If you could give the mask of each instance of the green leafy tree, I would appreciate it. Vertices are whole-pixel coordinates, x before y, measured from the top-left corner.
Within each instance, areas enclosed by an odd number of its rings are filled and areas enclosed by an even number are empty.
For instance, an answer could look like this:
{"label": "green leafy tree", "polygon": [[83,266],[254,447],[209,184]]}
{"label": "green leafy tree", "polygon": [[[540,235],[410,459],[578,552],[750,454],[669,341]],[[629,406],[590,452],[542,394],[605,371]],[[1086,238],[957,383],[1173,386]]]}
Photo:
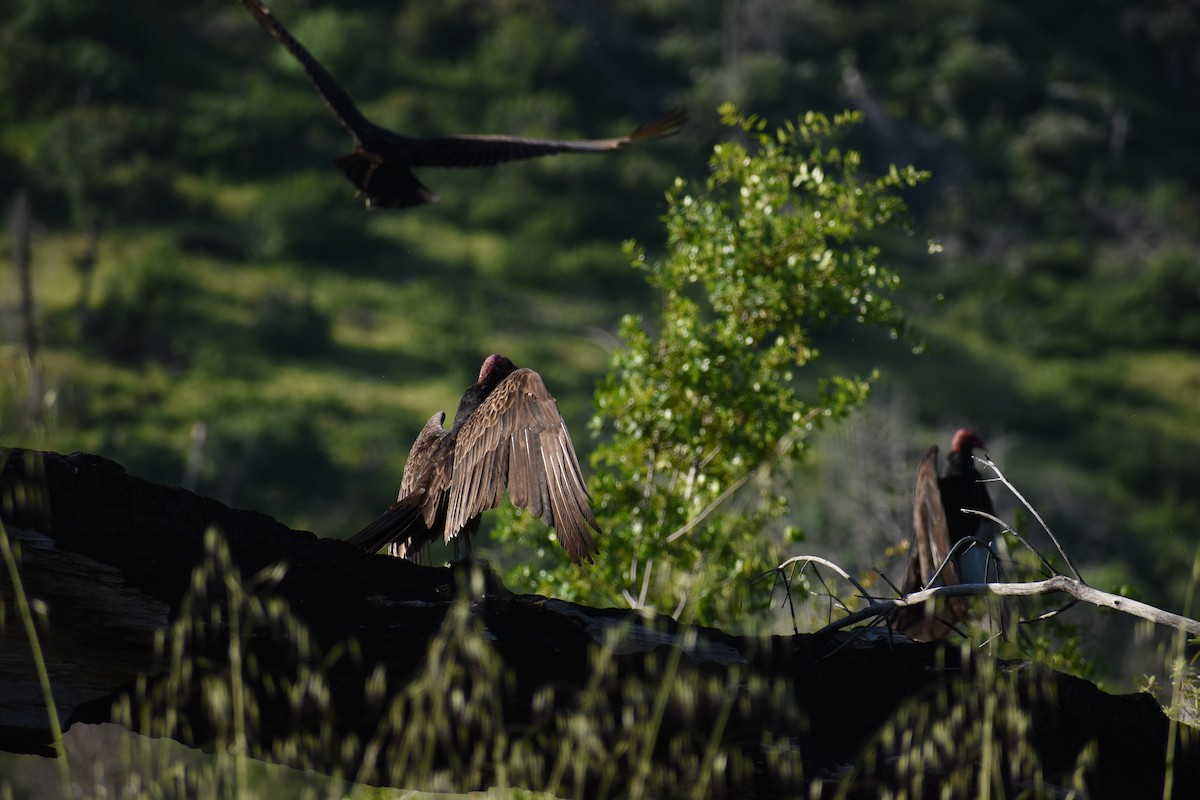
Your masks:
{"label": "green leafy tree", "polygon": [[837,136],[859,120],[854,113],[832,119],[813,112],[773,133],[761,119],[741,115],[730,105],[722,107],[722,120],[751,145],[728,140],[714,148],[708,179],[698,187],[678,179],[668,195],[668,255],[653,262],[634,243],[627,246],[633,262],[663,299],[659,318],[651,325],[630,315],[620,325],[622,344],[596,393],[593,429],[604,437],[592,460],[600,469],[591,489],[605,533],[596,565],[589,569],[520,567],[515,580],[539,582],[541,590],[604,604],[617,599],[711,623],[729,624],[764,606],[768,591],[748,591],[748,579],[772,566],[787,532],[776,531],[787,509],[785,482],[791,465],[807,451],[809,434],[826,421],[844,416],[866,399],[870,381],[846,376],[800,379],[798,372],[819,357],[813,334],[834,324],[879,325],[898,332],[904,320],[892,300],[900,279],[881,263],[873,230],[900,217],[905,206],[897,191],[918,184],[925,176],[911,168],[894,168],[880,178],[859,177],[859,153],[836,146]]}

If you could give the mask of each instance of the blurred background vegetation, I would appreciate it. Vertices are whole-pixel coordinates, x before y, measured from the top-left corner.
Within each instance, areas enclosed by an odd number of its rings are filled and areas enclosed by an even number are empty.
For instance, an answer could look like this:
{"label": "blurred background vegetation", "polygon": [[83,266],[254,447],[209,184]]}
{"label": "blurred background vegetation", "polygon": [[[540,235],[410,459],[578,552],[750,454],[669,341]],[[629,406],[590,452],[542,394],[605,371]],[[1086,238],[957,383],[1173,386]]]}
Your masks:
{"label": "blurred background vegetation", "polygon": [[[665,194],[676,176],[701,180],[712,144],[727,136],[715,108],[727,100],[780,124],[809,110],[861,109],[865,122],[850,139],[874,173],[911,162],[933,179],[905,193],[919,235],[880,237],[884,264],[904,280],[896,300],[925,344],[838,326],[821,334],[826,374],[880,375],[866,409],[820,434],[789,486],[790,509],[776,531],[864,573],[907,533],[911,484],[920,451],[970,423],[1056,530],[1089,580],[1180,611],[1200,530],[1200,24],[1200,9],[1186,0],[1032,2],[987,0],[435,0],[326,2],[278,0],[270,5],[377,122],[405,133],[490,132],[569,137],[619,136],[671,105],[687,105],[694,121],[679,138],[604,157],[561,157],[485,170],[422,172],[442,202],[406,212],[367,212],[330,161],[350,143],[292,60],[234,0],[166,4],[133,0],[0,0],[0,205],[28,196],[35,354],[31,364],[16,269],[20,225],[5,227],[0,281],[0,441],[8,445],[102,454],[147,479],[178,484],[328,536],[349,535],[393,498],[409,444],[431,412],[452,409],[486,353],[501,352],[542,372],[584,452],[594,387],[612,358],[621,315],[653,310],[659,299],[621,249],[634,238],[654,257],[664,249]],[[483,555],[508,568],[527,556],[507,542]]]}

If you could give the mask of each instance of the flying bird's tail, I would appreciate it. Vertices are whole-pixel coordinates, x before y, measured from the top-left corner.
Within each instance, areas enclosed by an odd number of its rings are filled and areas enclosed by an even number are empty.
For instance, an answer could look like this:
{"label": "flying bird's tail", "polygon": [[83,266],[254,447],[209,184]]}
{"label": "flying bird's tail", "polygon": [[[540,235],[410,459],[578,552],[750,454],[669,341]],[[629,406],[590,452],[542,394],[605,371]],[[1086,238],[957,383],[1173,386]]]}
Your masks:
{"label": "flying bird's tail", "polygon": [[411,170],[393,163],[387,162],[360,149],[352,153],[335,159],[335,163],[365,198],[368,208],[404,208],[437,201],[438,197],[418,180]]}

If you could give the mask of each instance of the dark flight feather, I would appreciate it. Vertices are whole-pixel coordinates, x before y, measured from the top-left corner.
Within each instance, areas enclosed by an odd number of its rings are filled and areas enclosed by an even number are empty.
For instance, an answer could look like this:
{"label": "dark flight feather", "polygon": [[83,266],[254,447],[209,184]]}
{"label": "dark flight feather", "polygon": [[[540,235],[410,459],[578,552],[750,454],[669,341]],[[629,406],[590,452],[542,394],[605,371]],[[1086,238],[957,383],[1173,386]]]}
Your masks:
{"label": "dark flight feather", "polygon": [[422,138],[404,136],[377,125],[366,118],[347,93],[328,72],[290,33],[266,6],[256,0],[239,0],[262,26],[300,62],[319,95],[354,141],[354,152],[335,159],[336,164],[365,198],[367,206],[373,208],[401,208],[437,201],[436,195],[417,179],[411,169],[426,167],[486,167],[509,161],[533,158],[567,152],[595,153],[616,150],[633,143],[672,135],[687,121],[686,113],[678,109],[670,111],[626,136],[592,140],[554,140],[502,135],[465,135]]}
{"label": "dark flight feather", "polygon": [[560,543],[575,563],[591,558],[597,550],[591,531],[599,532],[575,451],[554,399],[536,371],[518,368],[504,356],[492,355],[483,363],[478,382],[465,391],[451,430],[443,430],[444,413],[433,416],[416,438],[405,468],[398,500],[381,516],[349,539],[352,544],[373,552],[396,543],[391,552],[411,558],[438,534],[448,543],[457,536],[474,534],[481,514],[499,505],[506,490],[514,505],[528,510],[556,531]]}
{"label": "dark flight feather", "polygon": [[[972,459],[972,450],[985,447],[983,441],[971,431],[961,428],[954,437],[946,471],[940,478],[937,470],[938,448],[932,445],[926,452],[918,468],[913,507],[913,546],[906,575],[901,590],[905,595],[931,586],[935,574],[959,540],[978,534],[983,519],[977,515],[965,513],[963,508],[993,513],[990,496]],[[890,622],[891,627],[917,639],[930,640],[942,637],[967,615],[966,598],[948,598],[931,610],[921,607],[901,609]],[[953,585],[962,582],[962,552],[945,565],[937,579],[937,585]]]}

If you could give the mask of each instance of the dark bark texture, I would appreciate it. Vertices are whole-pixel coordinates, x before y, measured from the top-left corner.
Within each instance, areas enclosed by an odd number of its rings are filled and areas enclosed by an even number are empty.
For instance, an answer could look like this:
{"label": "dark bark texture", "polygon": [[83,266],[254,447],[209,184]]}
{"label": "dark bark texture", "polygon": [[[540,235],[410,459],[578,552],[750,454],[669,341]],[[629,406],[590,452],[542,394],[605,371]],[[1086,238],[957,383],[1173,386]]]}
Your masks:
{"label": "dark bark texture", "polygon": [[[1113,696],[1080,679],[1022,664],[963,659],[957,646],[912,643],[883,631],[744,638],[625,610],[588,608],[544,597],[512,594],[487,570],[437,569],[358,551],[343,542],[288,529],[271,518],[137,478],[103,457],[1,450],[0,515],[17,554],[21,585],[33,604],[57,713],[65,725],[116,720],[133,729],[208,749],[230,748],[278,762],[409,788],[471,790],[499,784],[551,789],[561,797],[652,796],[781,797],[876,797],[884,786],[910,788],[909,796],[976,796],[980,779],[994,786],[993,796],[1054,796],[1055,787],[1081,786],[1093,798],[1163,797],[1170,737],[1174,735],[1173,797],[1200,797],[1200,767],[1194,730],[1172,727],[1150,695]],[[50,725],[9,571],[2,568],[4,626],[0,630],[0,749],[49,753]]]}

